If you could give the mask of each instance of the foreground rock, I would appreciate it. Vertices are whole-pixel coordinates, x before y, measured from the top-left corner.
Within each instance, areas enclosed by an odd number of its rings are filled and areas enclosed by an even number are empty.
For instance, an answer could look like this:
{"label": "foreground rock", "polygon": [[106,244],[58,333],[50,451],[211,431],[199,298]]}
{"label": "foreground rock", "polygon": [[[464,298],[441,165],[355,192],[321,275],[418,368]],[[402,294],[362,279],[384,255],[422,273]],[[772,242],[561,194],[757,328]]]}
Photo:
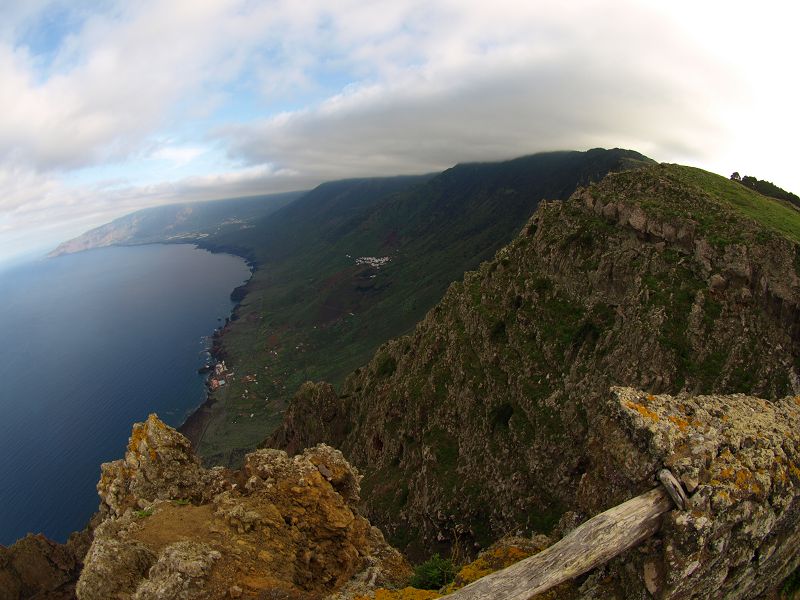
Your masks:
{"label": "foreground rock", "polygon": [[278,450],[261,450],[248,455],[242,471],[201,468],[186,438],[151,415],[145,424],[135,424],[125,459],[103,465],[98,488],[104,520],[98,527],[77,586],[79,600],[135,599],[256,598],[318,599],[347,587],[363,591],[382,585],[395,585],[409,576],[409,565],[357,511],[360,476],[335,449],[320,445],[292,458]]}
{"label": "foreground rock", "polygon": [[[791,598],[779,593],[783,582],[800,563],[800,397],[790,397],[773,402],[743,395],[674,396],[649,394],[628,388],[615,388],[604,403],[603,418],[592,431],[597,451],[580,484],[578,501],[585,513],[567,512],[549,539],[541,535],[525,544],[523,540],[507,540],[494,546],[461,570],[454,583],[440,592],[445,595],[547,547],[591,515],[659,485],[653,474],[665,467],[672,470],[689,496],[686,509],[674,508],[662,515],[660,530],[633,549],[581,576],[535,596],[539,600],[624,600],[634,598],[656,598],[663,600],[721,598],[728,600],[762,598]],[[568,567],[570,562],[550,563],[532,558],[514,581],[534,573],[551,574]],[[391,592],[386,589],[365,598],[388,599],[413,598],[418,591]],[[594,541],[588,538],[582,551],[588,553]],[[501,572],[494,577],[509,577]]]}
{"label": "foreground rock", "polygon": [[679,478],[690,498],[687,511],[674,510],[664,515],[661,532],[637,549],[628,552],[601,569],[582,586],[580,597],[593,599],[645,597],[645,591],[656,598],[754,598],[773,590],[800,565],[800,395],[770,402],[745,395],[672,396],[647,394],[627,388],[616,388],[605,408],[607,416],[592,429],[591,442],[598,450],[579,487],[579,502],[587,513],[615,504],[634,490],[644,490],[654,485],[652,474],[665,465]]}
{"label": "foreground rock", "polygon": [[36,598],[40,600],[68,600],[74,597],[75,583],[82,567],[82,562],[91,541],[91,531],[88,529],[83,532],[73,534],[66,544],[58,544],[40,534],[36,535],[30,534],[8,548],[0,547],[0,600],[14,600],[30,598]]}

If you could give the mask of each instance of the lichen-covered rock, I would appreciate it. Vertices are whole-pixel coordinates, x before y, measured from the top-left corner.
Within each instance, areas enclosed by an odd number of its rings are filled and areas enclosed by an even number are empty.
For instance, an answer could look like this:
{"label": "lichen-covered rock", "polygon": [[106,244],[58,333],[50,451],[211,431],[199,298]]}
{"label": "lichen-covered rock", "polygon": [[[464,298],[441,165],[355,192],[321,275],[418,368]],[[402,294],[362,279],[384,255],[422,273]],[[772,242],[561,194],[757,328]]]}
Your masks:
{"label": "lichen-covered rock", "polygon": [[160,499],[189,499],[193,500],[208,499],[216,490],[215,472],[202,469],[188,439],[159,420],[156,415],[151,414],[145,422],[134,425],[124,459],[101,465],[101,478],[97,486],[102,506],[118,517],[130,508],[144,508],[154,501]]}
{"label": "lichen-covered rock", "polygon": [[77,588],[79,600],[176,598],[182,600],[231,597],[315,599],[346,587],[351,580],[360,590],[401,583],[411,574],[407,562],[357,510],[360,475],[344,459],[340,452],[322,444],[293,457],[276,450],[259,450],[247,456],[242,471],[206,470],[198,464],[186,439],[151,415],[145,424],[136,424],[125,460],[105,465],[99,490],[106,510],[106,519],[98,528]]}
{"label": "lichen-covered rock", "polygon": [[133,600],[186,600],[206,598],[210,597],[204,588],[214,562],[221,557],[220,553],[203,544],[199,544],[187,541],[180,541],[166,547],[161,553],[157,561],[149,570],[147,579],[140,584],[133,596]]}
{"label": "lichen-covered rock", "polygon": [[105,600],[111,598],[130,599],[156,559],[155,553],[145,545],[129,539],[120,534],[126,530],[116,521],[106,521],[97,528],[95,538],[85,560],[85,565],[80,575],[76,589],[77,596],[82,600]]}
{"label": "lichen-covered rock", "polygon": [[665,466],[681,481],[689,496],[688,511],[673,510],[664,516],[661,532],[642,546],[625,554],[608,566],[602,578],[592,578],[584,587],[581,598],[629,598],[648,593],[658,598],[727,598],[754,598],[777,587],[800,563],[800,397],[789,397],[771,402],[739,394],[724,396],[655,395],[626,388],[615,388],[605,410],[607,417],[591,433],[598,451],[581,483],[579,496],[588,515],[618,502],[622,496],[657,485],[652,475]]}

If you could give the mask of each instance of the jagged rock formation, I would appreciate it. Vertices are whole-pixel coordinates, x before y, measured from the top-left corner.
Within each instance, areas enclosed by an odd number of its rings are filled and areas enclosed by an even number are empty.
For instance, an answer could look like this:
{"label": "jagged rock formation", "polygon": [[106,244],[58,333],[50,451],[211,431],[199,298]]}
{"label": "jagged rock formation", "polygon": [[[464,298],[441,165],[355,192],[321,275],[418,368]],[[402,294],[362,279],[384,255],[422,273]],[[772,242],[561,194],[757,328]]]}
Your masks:
{"label": "jagged rock formation", "polygon": [[[598,495],[593,506],[580,504],[589,464],[602,454],[604,445],[592,431],[604,418],[601,407],[611,385],[627,385],[657,393],[749,392],[773,399],[800,392],[800,247],[783,225],[797,227],[800,216],[789,207],[766,205],[763,217],[758,203],[771,202],[725,179],[685,167],[662,165],[611,175],[564,201],[543,204],[516,240],[452,288],[411,334],[382,346],[370,364],[352,374],[338,393],[326,384],[306,384],[298,392],[271,444],[294,450],[323,441],[337,447],[365,472],[364,493],[368,516],[385,530],[396,545],[429,552],[458,543],[471,552],[511,530],[548,531],[567,510],[597,511],[612,498]],[[767,218],[771,209],[790,211],[774,222]]]}
{"label": "jagged rock formation", "polygon": [[378,585],[391,585],[408,577],[409,567],[400,554],[385,543],[382,534],[357,512],[361,477],[336,450],[322,444],[292,458],[277,450],[260,450],[247,456],[243,470],[202,469],[186,438],[151,415],[145,423],[135,424],[125,459],[102,465],[102,477],[98,484],[103,520],[97,527],[76,588],[79,600],[132,599],[259,598],[316,599],[342,589],[369,590]]}
{"label": "jagged rock formation", "polygon": [[57,544],[40,534],[34,535],[30,534],[8,548],[0,547],[0,600],[17,600],[21,598],[36,598],[42,600],[68,600],[74,597],[75,583],[82,567],[82,562],[91,541],[91,531],[88,529],[82,532],[72,534],[66,544]]}

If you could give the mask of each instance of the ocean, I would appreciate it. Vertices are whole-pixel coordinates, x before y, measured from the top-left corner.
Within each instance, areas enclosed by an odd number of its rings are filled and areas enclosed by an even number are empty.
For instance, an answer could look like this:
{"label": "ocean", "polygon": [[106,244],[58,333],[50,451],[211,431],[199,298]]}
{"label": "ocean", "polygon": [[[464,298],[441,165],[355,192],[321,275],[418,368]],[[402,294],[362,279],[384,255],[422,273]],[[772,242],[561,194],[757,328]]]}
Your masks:
{"label": "ocean", "polygon": [[123,457],[132,424],[155,412],[168,424],[177,427],[204,398],[203,377],[196,372],[204,362],[209,337],[231,311],[230,292],[249,278],[249,269],[241,258],[224,254],[215,254],[187,245],[152,245],[106,248],[0,269],[0,544],[8,545],[29,532],[38,532],[63,543],[70,532],[83,528],[99,504],[96,488],[101,463]]}

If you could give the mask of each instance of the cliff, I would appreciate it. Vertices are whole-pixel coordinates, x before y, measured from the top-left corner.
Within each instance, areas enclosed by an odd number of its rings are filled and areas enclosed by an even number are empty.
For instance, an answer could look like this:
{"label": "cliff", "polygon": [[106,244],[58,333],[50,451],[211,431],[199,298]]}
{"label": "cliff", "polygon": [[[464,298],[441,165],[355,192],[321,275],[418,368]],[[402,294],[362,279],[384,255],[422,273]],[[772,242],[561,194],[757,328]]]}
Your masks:
{"label": "cliff", "polygon": [[593,515],[613,498],[581,493],[599,442],[595,428],[605,420],[600,409],[611,385],[625,385],[655,393],[746,392],[773,399],[800,392],[800,224],[800,212],[717,176],[685,167],[663,165],[613,175],[574,194],[568,201],[545,203],[511,244],[451,288],[410,335],[383,345],[369,364],[353,373],[338,392],[325,383],[303,385],[288,408],[283,426],[269,442],[292,451],[324,441],[342,449],[344,455],[366,473],[363,484],[367,516],[383,528],[395,545],[423,554],[457,545],[470,554],[508,531],[549,531],[568,510]]}
{"label": "cliff", "polygon": [[151,415],[145,423],[135,424],[125,458],[103,466],[99,487],[101,517],[77,584],[77,597],[81,600],[136,599],[262,598],[315,599],[345,588],[364,591],[376,585],[392,585],[409,577],[409,567],[401,555],[385,543],[382,534],[357,512],[360,476],[335,449],[320,445],[292,458],[278,450],[261,450],[248,455],[243,470],[202,469],[186,438]]}

